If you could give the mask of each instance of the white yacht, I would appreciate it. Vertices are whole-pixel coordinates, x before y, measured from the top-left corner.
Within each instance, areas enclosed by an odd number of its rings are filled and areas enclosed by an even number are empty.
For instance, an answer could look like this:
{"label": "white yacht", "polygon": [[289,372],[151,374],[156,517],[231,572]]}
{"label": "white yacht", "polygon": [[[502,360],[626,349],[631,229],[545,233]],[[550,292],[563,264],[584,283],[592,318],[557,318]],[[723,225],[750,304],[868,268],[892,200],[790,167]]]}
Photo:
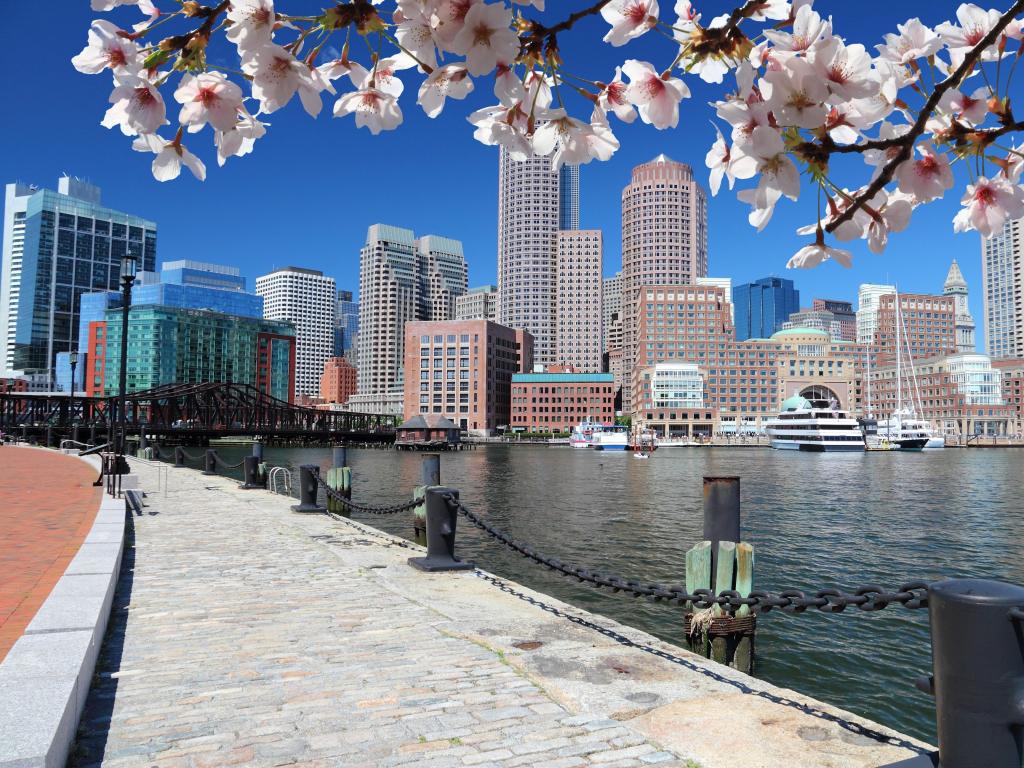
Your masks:
{"label": "white yacht", "polygon": [[776,418],[768,421],[766,427],[772,448],[816,452],[865,451],[865,439],[860,424],[845,411],[841,410],[835,400],[809,400],[802,396],[789,397],[782,405],[782,410]]}
{"label": "white yacht", "polygon": [[594,430],[591,437],[591,446],[594,450],[603,451],[625,451],[629,446],[629,439],[628,428],[624,426],[606,426]]}
{"label": "white yacht", "polygon": [[918,451],[927,448],[944,448],[944,438],[935,438],[928,422],[918,419],[911,408],[902,408],[893,413],[891,417],[878,423],[878,436],[897,446],[899,450],[908,451]]}

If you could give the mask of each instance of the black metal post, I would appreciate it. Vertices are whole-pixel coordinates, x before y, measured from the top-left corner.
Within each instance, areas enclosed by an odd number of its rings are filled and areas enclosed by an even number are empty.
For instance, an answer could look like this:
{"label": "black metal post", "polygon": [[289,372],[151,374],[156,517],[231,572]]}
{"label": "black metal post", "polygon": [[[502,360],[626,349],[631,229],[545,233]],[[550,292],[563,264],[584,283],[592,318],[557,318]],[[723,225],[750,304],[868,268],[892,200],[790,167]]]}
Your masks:
{"label": "black metal post", "polygon": [[174,464],[175,468],[182,468],[185,466],[185,462],[184,449],[180,446],[176,446],[174,450]]}
{"label": "black metal post", "polygon": [[[740,478],[735,476],[716,477],[704,476],[703,481],[703,538],[711,542],[711,553],[712,559],[711,574],[715,574],[717,567],[717,550],[719,541],[740,542]],[[723,585],[715,590],[731,589],[731,585]]]}
{"label": "black metal post", "polygon": [[332,449],[332,468],[341,468],[347,466],[347,448],[344,446],[334,446]]}
{"label": "black metal post", "polygon": [[75,429],[76,420],[75,417],[75,376],[77,364],[77,353],[76,351],[69,354],[71,372],[69,412],[69,436],[72,440],[76,440]]}
{"label": "black metal post", "polygon": [[426,529],[427,551],[426,557],[408,559],[409,564],[418,569],[427,572],[441,572],[461,570],[469,570],[475,567],[473,563],[460,561],[455,558],[455,538],[457,518],[456,511],[449,507],[444,497],[450,494],[457,499],[459,492],[455,489],[443,487],[431,487],[426,490]]}
{"label": "black metal post", "polygon": [[147,436],[146,436],[144,427],[141,427],[139,435],[139,452],[145,451],[148,446]]}
{"label": "black metal post", "polygon": [[260,482],[258,469],[259,465],[259,459],[255,456],[249,456],[243,458],[244,472],[244,482],[239,488],[246,489],[264,488]]}
{"label": "black metal post", "polygon": [[97,445],[96,437],[97,431],[95,423],[91,423],[89,430],[89,442],[90,446]]}
{"label": "black metal post", "polygon": [[1024,754],[1024,587],[982,579],[952,579],[931,584],[928,594],[934,669],[931,687],[935,697],[939,746],[939,764],[944,768],[965,768],[979,766],[990,768],[1020,768]]}
{"label": "black metal post", "polygon": [[52,425],[47,425],[46,430],[46,441],[45,445],[50,448],[54,447],[53,429]]}
{"label": "black metal post", "polygon": [[216,475],[216,454],[214,449],[207,448],[205,455],[203,475]]}
{"label": "black metal post", "polygon": [[440,464],[441,458],[440,453],[426,453],[422,455],[421,470],[421,484],[427,486],[441,486]]}
{"label": "black metal post", "polygon": [[303,513],[325,513],[326,509],[317,504],[319,465],[300,465],[299,472],[300,504],[291,506],[292,511]]}
{"label": "black metal post", "polygon": [[256,458],[258,464],[263,462],[263,451],[264,447],[262,443],[257,441],[253,443],[252,450],[252,456]]}

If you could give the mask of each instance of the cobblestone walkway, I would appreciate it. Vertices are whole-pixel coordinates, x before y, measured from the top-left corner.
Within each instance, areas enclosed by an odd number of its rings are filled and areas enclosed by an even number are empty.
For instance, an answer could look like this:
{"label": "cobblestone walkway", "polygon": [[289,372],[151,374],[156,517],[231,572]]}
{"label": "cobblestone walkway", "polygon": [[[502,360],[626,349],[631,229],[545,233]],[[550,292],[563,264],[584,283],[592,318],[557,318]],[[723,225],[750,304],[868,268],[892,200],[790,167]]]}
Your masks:
{"label": "cobblestone walkway", "polygon": [[0,662],[28,625],[78,550],[91,527],[99,506],[101,489],[91,487],[96,474],[80,460],[51,451],[3,445],[0,449]]}
{"label": "cobblestone walkway", "polygon": [[314,542],[286,511],[287,500],[260,492],[198,491],[206,485],[228,487],[228,482],[181,469],[173,474],[169,497],[151,495],[145,516],[134,519],[135,549],[128,552],[111,623],[71,764],[76,765],[186,767],[241,765],[479,767],[543,766],[549,768],[595,765],[613,768],[686,765],[619,722],[596,714],[573,715],[493,651],[444,630],[447,618],[395,592],[372,577],[377,568],[348,563],[345,548]]}

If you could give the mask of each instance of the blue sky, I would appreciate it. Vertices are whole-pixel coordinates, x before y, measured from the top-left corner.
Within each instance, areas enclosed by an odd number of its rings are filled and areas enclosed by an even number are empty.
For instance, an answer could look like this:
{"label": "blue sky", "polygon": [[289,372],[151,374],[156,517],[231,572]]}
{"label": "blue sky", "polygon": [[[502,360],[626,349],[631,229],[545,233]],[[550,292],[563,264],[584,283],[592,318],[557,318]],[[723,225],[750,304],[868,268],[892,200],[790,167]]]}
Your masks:
{"label": "blue sky", "polygon": [[[252,154],[217,168],[209,129],[191,139],[190,147],[208,163],[207,182],[199,183],[186,172],[176,181],[160,184],[149,173],[150,156],[131,151],[129,138],[100,126],[111,86],[109,75],[79,75],[68,62],[84,45],[90,19],[105,16],[123,27],[140,19],[135,8],[95,15],[86,0],[60,0],[59,15],[51,2],[6,2],[0,53],[0,71],[4,71],[5,120],[0,121],[0,178],[53,186],[64,171],[102,186],[105,204],[158,221],[160,259],[192,258],[236,265],[251,279],[275,266],[292,264],[320,269],[336,278],[339,288],[358,289],[358,255],[368,224],[385,222],[463,240],[472,286],[496,281],[497,149],[477,144],[465,119],[470,110],[493,102],[489,79],[478,78],[476,92],[466,102],[452,102],[437,120],[427,119],[415,102],[415,87],[408,85],[401,101],[405,122],[398,131],[374,137],[348,119],[333,119],[328,99],[318,120],[309,119],[297,101],[264,119],[273,125]],[[952,257],[958,259],[971,289],[971,308],[982,331],[980,240],[976,233],[953,234],[951,219],[958,208],[963,179],[958,175],[958,186],[941,201],[918,209],[908,230],[892,238],[884,255],[874,255],[858,242],[852,245],[856,263],[849,271],[832,262],[810,271],[785,270],[786,259],[808,240],[794,234],[797,227],[814,219],[814,198],[808,186],[800,203],[781,202],[769,227],[759,234],[746,222],[747,207],[725,188],[709,205],[710,274],[742,282],[774,274],[794,278],[806,305],[814,296],[854,300],[859,282],[896,282],[906,291],[939,292]],[[620,194],[633,166],[662,153],[691,164],[705,185],[704,155],[713,138],[708,103],[722,91],[688,76],[693,98],[683,103],[679,129],[660,132],[637,121],[631,127],[612,121],[623,146],[608,163],[593,162],[581,169],[581,226],[604,230],[606,275],[620,268]],[[818,12],[832,15],[837,33],[871,48],[898,24],[915,15],[931,26],[953,15],[958,4],[933,0],[858,3],[817,0]],[[598,17],[580,24],[562,40],[568,70],[595,79],[610,78],[615,63],[633,57],[664,63],[672,56],[669,41],[650,35],[618,50],[596,42],[607,27]],[[329,3],[310,0],[291,0],[282,7],[309,14]],[[732,5],[714,0],[698,5],[706,21]],[[859,160],[852,166],[857,175],[838,178],[852,187],[866,180]],[[588,4],[582,0],[548,0],[549,8],[567,9]],[[366,59],[365,51],[353,46],[354,58]],[[158,7],[173,8],[173,0],[157,0]],[[663,0],[663,16],[673,3]]]}

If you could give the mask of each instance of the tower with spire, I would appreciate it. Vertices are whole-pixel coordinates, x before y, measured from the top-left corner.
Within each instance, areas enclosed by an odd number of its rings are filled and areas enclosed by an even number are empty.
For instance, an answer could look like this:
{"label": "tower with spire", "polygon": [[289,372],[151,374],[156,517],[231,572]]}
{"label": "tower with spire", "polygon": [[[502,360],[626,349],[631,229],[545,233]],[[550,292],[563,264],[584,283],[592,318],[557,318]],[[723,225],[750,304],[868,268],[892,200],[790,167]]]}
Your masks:
{"label": "tower with spire", "polygon": [[943,294],[955,298],[955,336],[958,353],[976,353],[975,334],[975,323],[968,306],[968,287],[956,260],[954,259],[948,272],[944,285]]}

